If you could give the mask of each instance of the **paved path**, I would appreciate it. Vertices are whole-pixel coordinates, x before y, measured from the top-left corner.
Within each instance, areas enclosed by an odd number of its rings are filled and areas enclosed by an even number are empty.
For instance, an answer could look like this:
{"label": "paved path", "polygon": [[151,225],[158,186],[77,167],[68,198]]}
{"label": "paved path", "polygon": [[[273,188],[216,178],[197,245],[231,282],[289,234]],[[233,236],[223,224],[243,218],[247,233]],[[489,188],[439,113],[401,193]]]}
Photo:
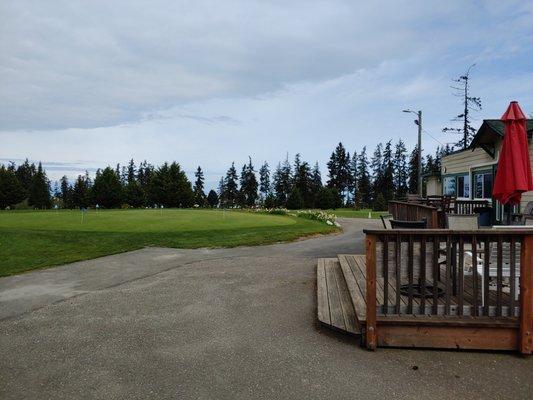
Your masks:
{"label": "paved path", "polygon": [[263,247],[209,250],[147,249],[0,279],[0,399],[40,398],[67,399],[89,398],[106,399],[227,399],[250,398],[272,399],[415,398],[445,399],[528,398],[533,392],[533,361],[511,354],[383,349],[373,352],[358,348],[355,339],[318,326],[316,321],[315,276],[316,258],[363,252],[362,227],[378,226],[375,220],[341,220],[345,231],[341,234]]}

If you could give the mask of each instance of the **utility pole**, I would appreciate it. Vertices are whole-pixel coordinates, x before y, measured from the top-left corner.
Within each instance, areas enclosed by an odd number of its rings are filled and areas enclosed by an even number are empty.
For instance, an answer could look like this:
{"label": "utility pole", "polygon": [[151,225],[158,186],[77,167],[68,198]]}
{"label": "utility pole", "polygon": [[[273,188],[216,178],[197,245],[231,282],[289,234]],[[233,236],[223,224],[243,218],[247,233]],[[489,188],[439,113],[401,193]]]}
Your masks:
{"label": "utility pole", "polygon": [[422,140],[422,112],[420,109],[418,112],[418,118],[417,122],[415,122],[418,126],[418,192],[421,197],[422,195],[422,146],[421,148]]}
{"label": "utility pole", "polygon": [[420,110],[416,112],[406,108],[403,112],[407,113],[411,113],[417,115],[417,119],[413,122],[418,126],[418,157],[417,161],[418,169],[418,194],[422,197],[422,111]]}

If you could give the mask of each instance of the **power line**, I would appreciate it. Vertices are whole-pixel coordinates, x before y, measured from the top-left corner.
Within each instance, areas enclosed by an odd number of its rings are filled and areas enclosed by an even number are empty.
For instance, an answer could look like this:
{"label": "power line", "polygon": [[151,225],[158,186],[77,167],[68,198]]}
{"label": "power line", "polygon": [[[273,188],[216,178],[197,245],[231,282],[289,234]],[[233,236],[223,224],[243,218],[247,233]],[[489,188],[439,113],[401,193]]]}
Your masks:
{"label": "power line", "polygon": [[427,131],[424,128],[423,131],[425,133],[429,136],[434,140],[443,146],[447,146],[446,145],[432,135]]}

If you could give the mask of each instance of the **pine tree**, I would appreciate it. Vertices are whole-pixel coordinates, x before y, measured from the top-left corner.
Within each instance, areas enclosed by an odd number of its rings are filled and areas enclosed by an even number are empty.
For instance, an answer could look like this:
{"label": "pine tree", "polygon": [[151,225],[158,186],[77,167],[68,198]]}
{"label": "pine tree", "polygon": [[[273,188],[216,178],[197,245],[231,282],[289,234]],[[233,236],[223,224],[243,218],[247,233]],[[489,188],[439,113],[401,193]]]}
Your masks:
{"label": "pine tree", "polygon": [[350,195],[350,199],[349,200],[350,204],[355,202],[356,193],[357,189],[357,174],[358,156],[356,152],[354,151],[350,161],[349,168],[349,180],[348,191]]}
{"label": "pine tree", "polygon": [[469,145],[476,132],[475,128],[471,124],[470,111],[479,111],[482,109],[481,98],[472,96],[470,94],[470,89],[469,82],[471,69],[476,65],[474,64],[470,66],[465,74],[454,80],[454,82],[460,86],[451,86],[455,91],[454,96],[461,97],[462,105],[462,112],[452,119],[453,122],[461,122],[463,126],[459,128],[451,127],[447,127],[443,128],[443,132],[461,133],[464,136],[454,145],[466,149]]}
{"label": "pine tree", "polygon": [[[308,162],[300,160],[300,156],[298,153],[295,158],[294,169],[293,184],[293,188],[297,189],[301,199],[302,199],[302,207],[311,208],[313,207],[314,199],[313,185],[312,178],[312,174],[311,169]],[[293,194],[295,190],[291,190],[291,194]],[[293,206],[297,204],[294,202]]]}
{"label": "pine tree", "polygon": [[233,161],[231,167],[228,169],[224,183],[224,197],[225,203],[227,207],[233,207],[237,205],[238,193],[238,179],[237,172],[235,168],[234,162]]}
{"label": "pine tree", "polygon": [[[139,207],[143,206],[145,202],[144,195],[143,191],[139,182],[136,177],[136,169],[135,164],[132,158],[129,163],[127,168],[123,167],[122,170],[122,175],[121,182],[124,187],[123,189],[124,193],[124,200],[129,206],[134,207]],[[141,170],[139,166],[139,174]]]}
{"label": "pine tree", "polygon": [[219,198],[217,194],[214,190],[210,190],[207,197],[207,203],[210,207],[214,208],[218,206],[219,202]]}
{"label": "pine tree", "polygon": [[259,188],[261,201],[264,203],[265,199],[269,195],[271,191],[270,172],[268,163],[265,161],[263,165],[261,167],[259,171],[260,181]]}
{"label": "pine tree", "polygon": [[244,165],[242,169],[240,182],[241,188],[240,192],[242,200],[243,206],[251,207],[254,206],[257,200],[258,196],[257,192],[258,188],[257,178],[256,180],[255,171],[252,162],[251,157],[249,157],[249,163]]}
{"label": "pine tree", "polygon": [[299,189],[295,186],[294,186],[287,200],[287,208],[293,210],[300,209],[304,207],[304,201],[301,194],[300,193]]}
{"label": "pine tree", "polygon": [[349,168],[350,160],[350,155],[346,151],[342,143],[339,143],[330,157],[330,159],[327,165],[329,178],[328,183],[328,187],[337,189],[343,199],[346,195],[346,191],[348,187],[350,178]]}
{"label": "pine tree", "polygon": [[34,177],[36,173],[36,168],[35,164],[31,163],[26,159],[23,164],[19,165],[16,171],[16,176],[23,189],[25,194],[25,198],[28,198],[30,196],[30,192],[33,184]]}
{"label": "pine tree", "polygon": [[137,180],[141,193],[141,206],[150,206],[154,204],[153,194],[151,192],[152,185],[151,184],[154,174],[154,167],[145,160],[139,165],[137,173],[136,182]]}
{"label": "pine tree", "polygon": [[274,180],[274,188],[276,199],[277,205],[278,205],[286,208],[287,200],[292,190],[292,172],[290,164],[287,158],[282,165],[278,164],[278,166],[275,172],[273,180]]}
{"label": "pine tree", "polygon": [[[393,199],[395,190],[394,181],[394,171],[392,149],[392,145],[391,141],[388,141],[385,146],[383,152],[383,166],[382,164],[383,181],[382,181],[379,193],[382,194],[386,202],[387,202]],[[375,194],[378,193],[376,188]]]}
{"label": "pine tree", "polygon": [[218,191],[219,203],[221,207],[227,207],[227,202],[226,197],[227,199],[226,192],[225,182],[224,178],[221,178],[219,182],[218,189]]}
{"label": "pine tree", "polygon": [[408,180],[407,157],[407,151],[404,142],[400,139],[395,147],[394,161],[395,179],[395,199],[402,199],[406,196],[408,189]]}
{"label": "pine tree", "polygon": [[[414,194],[418,194],[418,157],[419,151],[417,145],[413,150],[410,155],[408,167],[409,184],[408,182],[409,193]],[[423,171],[423,166],[422,169]]]}
{"label": "pine tree", "polygon": [[375,149],[371,162],[370,167],[372,171],[372,183],[370,196],[372,200],[371,201],[375,200],[376,196],[380,192],[383,181],[383,157],[382,155],[383,147],[382,143],[378,143]]}
{"label": "pine tree", "polygon": [[[72,199],[72,207],[85,208],[89,207],[92,202],[92,185],[87,172],[85,175],[79,175],[71,191]],[[97,170],[96,178],[101,177],[101,170]]]}
{"label": "pine tree", "polygon": [[73,197],[72,188],[69,183],[67,176],[63,176],[60,180],[60,191],[61,207],[65,209],[69,209],[73,207],[73,202],[72,195]]}
{"label": "pine tree", "polygon": [[370,175],[368,167],[368,161],[366,153],[366,145],[360,153],[358,158],[356,180],[357,178],[357,189],[355,203],[356,207],[360,208],[364,208],[368,207],[371,203],[372,199],[372,192],[371,184]]}
{"label": "pine tree", "polygon": [[[119,175],[117,175],[117,171],[108,166],[99,174],[95,178],[92,190],[94,197],[95,203],[104,208],[117,208],[121,206],[122,200],[122,187]],[[80,206],[84,206],[81,203]]]}
{"label": "pine tree", "polygon": [[194,185],[194,203],[201,207],[205,206],[206,202],[206,196],[204,190],[204,180],[205,182],[203,171],[199,165],[195,174],[196,179]]}
{"label": "pine tree", "polygon": [[52,203],[50,193],[50,183],[43,168],[41,163],[39,162],[36,173],[33,177],[29,195],[29,204],[36,208],[50,208]]}
{"label": "pine tree", "polygon": [[311,194],[313,201],[313,205],[310,207],[315,207],[314,200],[315,202],[316,196],[319,191],[323,186],[321,174],[318,162],[315,162],[315,164],[311,173]]}
{"label": "pine tree", "polygon": [[23,201],[26,197],[26,192],[24,188],[20,182],[15,171],[13,167],[11,168],[6,168],[4,165],[0,164],[0,210],[5,209],[8,207],[12,207],[17,204]]}

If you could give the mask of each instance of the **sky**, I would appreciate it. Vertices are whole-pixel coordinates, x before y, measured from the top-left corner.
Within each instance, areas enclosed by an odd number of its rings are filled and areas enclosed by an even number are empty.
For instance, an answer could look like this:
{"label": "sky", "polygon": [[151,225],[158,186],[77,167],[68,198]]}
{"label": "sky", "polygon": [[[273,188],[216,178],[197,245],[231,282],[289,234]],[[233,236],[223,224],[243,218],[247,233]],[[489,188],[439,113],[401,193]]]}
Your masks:
{"label": "sky", "polygon": [[432,153],[438,145],[459,140],[457,136],[441,132],[461,110],[460,99],[453,95],[452,81],[475,63],[471,73],[471,93],[482,98],[483,109],[473,115],[476,128],[484,118],[500,118],[511,100],[518,100],[526,114],[533,114],[533,1],[383,1],[361,2],[336,0],[246,1],[174,1],[170,0],[132,1],[4,1],[0,2],[0,163],[26,159],[42,161],[52,181],[65,174],[72,178],[85,171],[134,159],[158,165],[166,161],[178,161],[191,178],[198,164],[205,171],[207,188],[214,188],[233,160],[239,168],[251,156],[257,170],[265,160],[273,167],[288,155],[291,160],[298,151],[309,163],[319,162],[326,180],[325,164],[336,144],[341,141],[351,153],[367,145],[371,153],[378,142],[404,140],[411,149],[418,139],[413,115],[400,112],[406,108],[423,111],[423,151]]}

